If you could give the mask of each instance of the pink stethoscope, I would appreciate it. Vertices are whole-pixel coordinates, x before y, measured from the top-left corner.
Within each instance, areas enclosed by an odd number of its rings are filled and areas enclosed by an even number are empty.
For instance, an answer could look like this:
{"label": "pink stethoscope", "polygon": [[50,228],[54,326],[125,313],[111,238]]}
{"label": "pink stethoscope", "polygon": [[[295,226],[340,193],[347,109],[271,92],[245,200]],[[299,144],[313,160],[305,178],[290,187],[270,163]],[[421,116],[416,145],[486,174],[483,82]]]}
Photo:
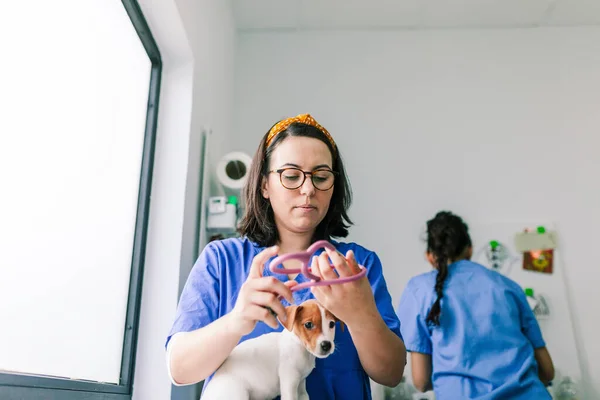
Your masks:
{"label": "pink stethoscope", "polygon": [[[310,287],[345,283],[357,280],[365,276],[367,271],[364,267],[359,265],[361,270],[358,274],[348,277],[340,277],[336,279],[329,280],[325,280],[311,273],[311,269],[308,264],[315,252],[321,248],[326,248],[336,252],[336,248],[332,244],[325,240],[321,240],[314,243],[305,251],[287,254],[274,258],[269,265],[269,269],[274,273],[288,275],[294,273],[301,273],[311,281],[296,285],[291,288],[292,292]],[[299,260],[302,264],[301,268],[284,268],[282,263],[288,260]]]}

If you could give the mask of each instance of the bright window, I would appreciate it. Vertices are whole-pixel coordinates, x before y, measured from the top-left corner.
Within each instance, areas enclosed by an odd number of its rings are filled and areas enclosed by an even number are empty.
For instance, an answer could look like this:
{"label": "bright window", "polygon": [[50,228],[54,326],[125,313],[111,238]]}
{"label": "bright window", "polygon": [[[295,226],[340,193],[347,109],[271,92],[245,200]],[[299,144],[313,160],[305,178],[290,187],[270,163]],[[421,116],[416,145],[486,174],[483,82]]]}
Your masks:
{"label": "bright window", "polygon": [[32,2],[12,1],[0,3],[0,34],[2,45],[0,84],[0,188],[0,324],[0,371],[120,384],[128,315],[132,268],[139,268],[140,235],[145,232],[144,217],[138,213],[139,206],[147,203],[141,185],[150,175],[146,164],[151,161],[150,140],[154,137],[147,124],[153,70],[155,66],[122,2],[103,0],[37,0]]}

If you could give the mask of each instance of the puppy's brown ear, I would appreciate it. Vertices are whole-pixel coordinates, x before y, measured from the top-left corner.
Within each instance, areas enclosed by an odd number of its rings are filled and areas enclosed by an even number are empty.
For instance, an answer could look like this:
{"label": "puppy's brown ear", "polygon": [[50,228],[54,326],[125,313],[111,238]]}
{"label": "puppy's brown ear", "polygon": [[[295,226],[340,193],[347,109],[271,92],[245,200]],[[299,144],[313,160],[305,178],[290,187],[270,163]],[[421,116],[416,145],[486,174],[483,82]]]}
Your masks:
{"label": "puppy's brown ear", "polygon": [[282,325],[289,331],[292,331],[296,317],[298,313],[302,308],[302,306],[292,305],[291,306],[285,307],[286,315],[286,319],[285,321],[281,321]]}

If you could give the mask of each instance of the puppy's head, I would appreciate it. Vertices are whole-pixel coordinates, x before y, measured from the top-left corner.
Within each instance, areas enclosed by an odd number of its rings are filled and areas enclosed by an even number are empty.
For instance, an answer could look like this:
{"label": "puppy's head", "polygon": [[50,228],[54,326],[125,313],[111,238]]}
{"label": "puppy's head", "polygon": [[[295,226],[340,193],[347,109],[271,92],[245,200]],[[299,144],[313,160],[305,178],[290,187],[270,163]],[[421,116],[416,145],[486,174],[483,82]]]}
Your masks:
{"label": "puppy's head", "polygon": [[334,339],[335,335],[335,323],[337,320],[335,316],[325,309],[316,300],[308,300],[299,305],[293,305],[286,308],[287,317],[286,321],[283,325],[289,331],[295,334],[308,351],[318,358],[323,358],[327,357],[333,353],[335,349]]}

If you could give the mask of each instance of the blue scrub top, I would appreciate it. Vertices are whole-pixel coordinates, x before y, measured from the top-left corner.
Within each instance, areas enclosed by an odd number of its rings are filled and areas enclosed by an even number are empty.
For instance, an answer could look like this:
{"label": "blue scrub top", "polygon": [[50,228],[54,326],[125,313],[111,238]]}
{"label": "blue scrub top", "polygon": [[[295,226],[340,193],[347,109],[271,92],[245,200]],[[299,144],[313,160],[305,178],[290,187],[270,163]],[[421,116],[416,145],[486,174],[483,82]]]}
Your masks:
{"label": "blue scrub top", "polygon": [[526,299],[523,289],[511,279],[474,262],[463,260],[450,265],[445,283],[439,327],[428,326],[425,321],[428,313],[437,297],[434,290],[437,270],[414,277],[409,281],[403,294],[397,312],[402,325],[401,330],[408,351],[432,355],[432,383],[437,400],[476,399],[512,399],[550,399],[551,397],[538,377],[538,369],[533,349],[545,347],[540,328]]}
{"label": "blue scrub top", "polygon": [[[253,258],[264,249],[246,238],[231,238],[212,242],[205,247],[190,273],[179,302],[174,323],[168,336],[166,344],[175,333],[195,330],[205,326],[233,310],[240,289],[248,276]],[[338,350],[325,359],[316,359],[316,367],[307,378],[306,387],[311,398],[326,400],[332,399],[371,399],[370,384],[369,378],[362,366],[348,329],[341,330],[339,323],[336,329],[335,342]],[[330,241],[344,256],[348,250],[353,250],[358,263],[367,269],[367,277],[371,285],[379,312],[389,328],[400,337],[400,322],[394,310],[392,300],[382,273],[381,262],[376,254],[355,243],[345,243]],[[275,330],[260,321],[252,333],[243,337],[242,341],[273,331],[282,331],[282,326]],[[297,304],[314,297],[309,287],[292,293]],[[288,279],[286,275],[273,274],[266,263],[263,276],[274,276],[284,282]],[[308,280],[300,273],[296,279],[300,284]],[[210,376],[205,382],[204,388],[210,384]],[[289,305],[285,299],[281,301],[285,306]]]}

